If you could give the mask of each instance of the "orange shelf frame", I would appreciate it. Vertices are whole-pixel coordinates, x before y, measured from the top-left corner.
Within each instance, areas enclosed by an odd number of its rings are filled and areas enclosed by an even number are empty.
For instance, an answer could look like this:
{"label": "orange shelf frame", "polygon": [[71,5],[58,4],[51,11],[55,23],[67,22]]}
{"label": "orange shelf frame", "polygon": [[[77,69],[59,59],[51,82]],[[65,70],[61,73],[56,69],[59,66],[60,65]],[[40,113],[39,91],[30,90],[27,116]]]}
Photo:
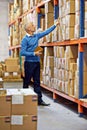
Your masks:
{"label": "orange shelf frame", "polygon": [[47,46],[60,46],[65,45],[63,46],[68,45],[77,45],[81,43],[84,44],[84,43],[87,44],[87,38],[81,38],[77,39],[67,40],[59,42],[57,41],[58,42],[45,43],[40,44],[40,46],[44,46],[42,47]]}
{"label": "orange shelf frame", "polygon": [[87,102],[81,101],[81,100],[74,97],[68,95],[64,93],[54,89],[46,86],[47,85],[41,84],[41,87],[53,93],[53,99],[57,99],[56,98],[58,95],[68,100],[78,104],[78,113],[81,112],[81,107],[82,109],[83,111],[83,107],[87,108]]}

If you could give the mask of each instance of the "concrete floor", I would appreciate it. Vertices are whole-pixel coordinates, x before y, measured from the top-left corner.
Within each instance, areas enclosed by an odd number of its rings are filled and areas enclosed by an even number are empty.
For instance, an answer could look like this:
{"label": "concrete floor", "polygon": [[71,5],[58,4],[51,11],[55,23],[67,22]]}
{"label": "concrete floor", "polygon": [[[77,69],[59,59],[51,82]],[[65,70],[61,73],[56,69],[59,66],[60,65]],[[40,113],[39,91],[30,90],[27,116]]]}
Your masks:
{"label": "concrete floor", "polygon": [[78,114],[74,111],[73,111],[70,109],[68,109],[64,106],[62,104],[53,102],[54,101],[50,98],[44,95],[43,96],[44,101],[49,102],[52,104],[48,107],[39,106],[38,109],[38,126],[37,130],[87,130],[87,119],[83,118],[80,118]]}

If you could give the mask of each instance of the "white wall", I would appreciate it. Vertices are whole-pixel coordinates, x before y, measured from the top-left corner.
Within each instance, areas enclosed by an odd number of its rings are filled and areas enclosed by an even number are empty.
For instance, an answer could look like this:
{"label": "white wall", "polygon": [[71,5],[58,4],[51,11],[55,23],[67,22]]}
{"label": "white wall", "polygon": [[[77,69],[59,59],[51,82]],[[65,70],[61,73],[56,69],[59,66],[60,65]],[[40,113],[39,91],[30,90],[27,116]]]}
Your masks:
{"label": "white wall", "polygon": [[9,55],[8,41],[8,0],[0,0],[0,61],[4,61]]}

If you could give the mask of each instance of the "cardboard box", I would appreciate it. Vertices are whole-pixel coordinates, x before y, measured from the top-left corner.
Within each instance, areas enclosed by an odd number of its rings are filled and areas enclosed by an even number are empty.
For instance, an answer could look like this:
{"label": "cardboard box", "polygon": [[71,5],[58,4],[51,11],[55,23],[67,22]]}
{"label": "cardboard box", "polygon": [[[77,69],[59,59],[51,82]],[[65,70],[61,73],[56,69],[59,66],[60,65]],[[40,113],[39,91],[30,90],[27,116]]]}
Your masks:
{"label": "cardboard box", "polygon": [[75,12],[75,0],[67,0],[66,5],[66,14],[76,13]]}
{"label": "cardboard box", "polygon": [[80,25],[80,11],[77,11],[75,14],[75,25]]}
{"label": "cardboard box", "polygon": [[66,58],[65,61],[65,68],[66,70],[70,70],[70,65],[71,63],[75,63],[76,61],[76,59],[74,58]]}
{"label": "cardboard box", "polygon": [[52,1],[48,1],[50,2],[45,3],[45,14],[51,12],[49,13],[53,13],[54,9],[54,7]]}
{"label": "cardboard box", "polygon": [[76,46],[66,46],[65,54],[65,58],[77,58],[78,56],[78,46],[74,45]]}
{"label": "cardboard box", "polygon": [[87,31],[87,20],[83,21],[85,22],[84,25],[86,27],[84,27]]}
{"label": "cardboard box", "polygon": [[65,52],[65,47],[59,47],[59,56],[60,58],[64,58]]}
{"label": "cardboard box", "polygon": [[66,16],[66,26],[69,27],[73,27],[75,24],[75,14],[69,14],[67,15]]}
{"label": "cardboard box", "polygon": [[[11,119],[10,116],[0,116],[0,130],[11,130],[11,129],[10,126],[11,128],[10,123]],[[1,104],[0,106],[1,108]],[[6,108],[5,107],[5,109],[6,109]]]}
{"label": "cardboard box", "polygon": [[7,66],[14,66],[19,64],[19,59],[17,58],[9,58],[5,60],[6,67]]}
{"label": "cardboard box", "polygon": [[80,10],[80,0],[75,0],[75,12]]}
{"label": "cardboard box", "polygon": [[80,25],[76,24],[78,25],[75,25],[75,27],[74,38],[79,38],[79,33],[80,35],[79,31],[80,33]]}
{"label": "cardboard box", "polygon": [[87,12],[87,1],[85,0],[85,12]]}
{"label": "cardboard box", "polygon": [[[11,118],[11,130],[37,130],[37,116],[35,115],[24,115],[26,116],[22,115],[12,115]],[[7,130],[7,129],[6,128],[6,130]]]}
{"label": "cardboard box", "polygon": [[20,66],[18,65],[9,65],[7,66],[6,67],[6,72],[19,72],[20,70]]}
{"label": "cardboard box", "polygon": [[73,71],[69,71],[69,79],[74,80],[75,78],[75,72]]}
{"label": "cardboard box", "polygon": [[75,72],[77,69],[77,63],[70,63],[70,71]]}
{"label": "cardboard box", "polygon": [[37,113],[37,95],[32,91],[34,90],[28,89],[21,89],[17,91],[21,93],[18,95],[17,96],[16,92],[12,94],[12,114],[15,115],[34,115],[32,114],[36,115]]}
{"label": "cardboard box", "polygon": [[11,96],[7,95],[3,94],[5,95],[0,94],[0,116],[10,116],[11,114]]}
{"label": "cardboard box", "polygon": [[74,27],[66,27],[66,40],[71,39],[75,38],[74,37]]}
{"label": "cardboard box", "polygon": [[3,88],[3,81],[0,81],[0,88]]}
{"label": "cardboard box", "polygon": [[48,56],[47,59],[47,66],[49,67],[53,67],[54,65],[54,57],[52,56]]}

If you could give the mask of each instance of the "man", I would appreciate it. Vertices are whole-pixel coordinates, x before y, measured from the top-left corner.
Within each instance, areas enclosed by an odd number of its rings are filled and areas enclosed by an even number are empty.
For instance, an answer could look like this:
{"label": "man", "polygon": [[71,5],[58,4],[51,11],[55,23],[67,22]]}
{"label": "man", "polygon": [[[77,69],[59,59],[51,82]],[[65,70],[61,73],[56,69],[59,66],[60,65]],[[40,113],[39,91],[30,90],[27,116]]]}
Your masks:
{"label": "man", "polygon": [[38,44],[38,40],[48,34],[55,29],[58,24],[58,22],[55,22],[57,23],[45,31],[38,33],[35,34],[34,32],[36,31],[34,24],[31,22],[27,24],[26,23],[25,28],[26,34],[22,40],[21,43],[21,47],[20,54],[21,56],[25,56],[25,61],[24,65],[25,75],[23,83],[23,88],[28,88],[28,86],[31,80],[31,78],[33,78],[34,84],[34,90],[38,95],[38,105],[41,105],[46,106],[51,105],[46,103],[42,100],[42,96],[40,84],[40,55],[43,53],[40,51],[35,51],[36,47],[37,49]]}

